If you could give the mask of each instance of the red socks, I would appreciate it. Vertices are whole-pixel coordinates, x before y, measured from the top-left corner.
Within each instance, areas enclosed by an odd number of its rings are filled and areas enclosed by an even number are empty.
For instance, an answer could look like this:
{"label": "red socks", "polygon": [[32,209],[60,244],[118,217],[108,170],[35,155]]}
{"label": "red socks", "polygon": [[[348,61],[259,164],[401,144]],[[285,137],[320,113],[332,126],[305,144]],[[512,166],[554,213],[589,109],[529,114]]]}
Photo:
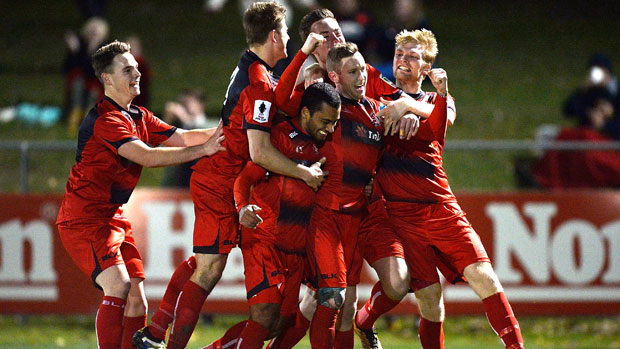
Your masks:
{"label": "red socks", "polygon": [[371,296],[366,303],[357,313],[355,321],[356,321],[359,328],[364,329],[370,329],[381,315],[389,311],[401,302],[393,300],[386,296],[380,282],[377,282],[372,289]]}
{"label": "red socks", "polygon": [[174,317],[174,309],[176,305],[177,299],[181,290],[193,274],[196,268],[195,258],[192,255],[190,258],[179,265],[173,274],[158,309],[151,319],[151,323],[149,326],[149,332],[156,338],[161,339],[165,339],[167,330]]}
{"label": "red socks", "polygon": [[248,320],[245,327],[239,336],[237,344],[235,348],[238,349],[259,349],[263,347],[264,341],[269,334],[269,330],[264,327],[260,324],[252,320]]}
{"label": "red socks", "polygon": [[310,321],[304,317],[304,316],[298,307],[297,311],[294,325],[283,329],[281,333],[276,337],[268,344],[267,348],[274,349],[290,349],[294,347],[305,335],[307,331],[310,326]]}
{"label": "red socks", "polygon": [[167,347],[172,349],[177,348],[185,348],[192,334],[198,320],[201,309],[208,295],[207,291],[202,288],[190,280],[186,283],[178,297],[177,305],[175,309],[175,317],[173,325],[173,329],[170,335]]}
{"label": "red socks", "polygon": [[422,348],[427,349],[444,349],[444,343],[443,322],[434,322],[426,319],[422,317],[420,321],[419,330],[419,336]]}
{"label": "red socks", "polygon": [[248,321],[244,320],[234,325],[226,331],[226,333],[219,339],[205,347],[201,349],[221,349],[222,347],[229,348],[233,348],[235,347],[241,333],[246,326],[247,322]]}
{"label": "red socks", "polygon": [[100,349],[116,349],[121,347],[123,328],[123,316],[126,300],[120,298],[108,296],[104,296],[96,317],[96,330],[98,345]]}
{"label": "red socks", "polygon": [[338,313],[338,310],[335,310],[322,305],[318,305],[313,317],[310,328],[310,341],[313,348],[330,349],[333,347],[335,339],[335,325]]}
{"label": "red socks", "polygon": [[504,344],[506,348],[512,349],[523,348],[523,341],[518,322],[516,319],[509,303],[503,292],[498,293],[486,298],[482,301],[486,312],[489,323],[500,338]]}
{"label": "red socks", "polygon": [[335,334],[335,338],[334,349],[353,349],[354,345],[354,335],[353,328],[349,329],[351,330],[345,331],[336,331]]}
{"label": "red socks", "polygon": [[146,326],[146,322],[147,318],[146,313],[145,315],[136,317],[123,317],[123,326],[122,345],[122,349],[132,349],[133,347],[132,343],[132,338],[135,332],[142,328]]}

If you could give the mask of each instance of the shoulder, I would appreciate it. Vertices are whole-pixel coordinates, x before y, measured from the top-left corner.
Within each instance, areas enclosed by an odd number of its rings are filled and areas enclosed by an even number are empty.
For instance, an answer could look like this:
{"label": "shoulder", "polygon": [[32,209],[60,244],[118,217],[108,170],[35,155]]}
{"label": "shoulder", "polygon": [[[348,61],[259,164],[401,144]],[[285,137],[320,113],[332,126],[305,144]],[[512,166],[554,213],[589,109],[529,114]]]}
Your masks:
{"label": "shoulder", "polygon": [[265,66],[258,61],[255,61],[249,66],[248,71],[250,85],[259,88],[272,88],[272,79],[269,72]]}

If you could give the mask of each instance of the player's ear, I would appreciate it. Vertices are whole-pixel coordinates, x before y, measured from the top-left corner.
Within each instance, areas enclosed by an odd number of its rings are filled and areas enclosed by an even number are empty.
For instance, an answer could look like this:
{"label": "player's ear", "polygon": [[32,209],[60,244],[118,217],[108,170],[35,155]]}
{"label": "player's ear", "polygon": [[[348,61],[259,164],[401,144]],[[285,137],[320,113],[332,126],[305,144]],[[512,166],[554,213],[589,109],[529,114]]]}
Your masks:
{"label": "player's ear", "polygon": [[304,124],[310,121],[311,117],[311,115],[309,110],[305,105],[301,110],[301,115],[302,123],[304,123]]}
{"label": "player's ear", "polygon": [[335,71],[330,71],[329,73],[328,71],[328,76],[332,82],[337,83],[339,82],[339,78],[338,75]]}
{"label": "player's ear", "polygon": [[103,82],[104,86],[111,85],[111,79],[109,75],[109,74],[104,72],[104,73],[101,74],[101,79]]}

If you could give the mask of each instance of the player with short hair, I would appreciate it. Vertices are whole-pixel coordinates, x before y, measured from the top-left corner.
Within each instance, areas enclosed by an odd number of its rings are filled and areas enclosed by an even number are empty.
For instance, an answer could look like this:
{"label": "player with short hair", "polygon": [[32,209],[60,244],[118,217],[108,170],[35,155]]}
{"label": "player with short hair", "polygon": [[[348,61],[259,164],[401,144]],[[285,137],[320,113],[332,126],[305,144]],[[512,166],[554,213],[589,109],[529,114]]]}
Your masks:
{"label": "player with short hair", "polygon": [[[222,338],[206,348],[228,347],[236,344],[238,348],[261,348],[265,339],[274,335],[283,326],[287,326],[294,317],[297,308],[300,286],[303,280],[306,261],[305,256],[306,234],[315,199],[314,191],[301,180],[270,173],[250,161],[237,179],[235,185],[235,198],[243,227],[240,246],[243,254],[247,295],[250,306],[250,319],[230,328]],[[333,86],[319,82],[308,87],[304,93],[300,115],[293,119],[289,119],[276,125],[271,133],[271,140],[275,147],[295,162],[310,164],[321,159],[320,150],[331,137],[340,116],[340,96]]]}
{"label": "player with short hair", "polygon": [[[437,267],[450,283],[465,279],[482,300],[490,324],[507,348],[523,348],[523,343],[519,326],[479,237],[466,218],[450,188],[442,162],[442,155],[447,127],[453,123],[456,115],[452,98],[448,94],[447,73],[442,69],[430,69],[438,52],[436,40],[432,32],[423,29],[414,31],[405,30],[397,35],[393,68],[398,86],[417,100],[425,102],[432,111],[428,119],[423,121],[414,139],[406,141],[393,137],[386,137],[386,150],[383,154],[376,178],[386,200],[390,219],[402,241],[411,274],[411,287],[416,296],[421,316],[419,335],[423,348],[443,348],[443,334],[442,323],[445,318],[441,286],[437,272]],[[356,325],[363,329],[370,329],[376,319],[391,308],[378,309],[370,300],[356,315]],[[424,92],[420,86],[427,75],[437,89],[437,93]],[[400,113],[399,108],[406,109],[412,107],[398,102],[383,109],[382,113]],[[382,296],[373,291],[371,299],[376,300]],[[424,114],[423,109],[415,113]]]}
{"label": "player with short hair", "polygon": [[358,230],[367,205],[367,200],[364,190],[366,184],[370,182],[377,164],[382,143],[383,128],[382,121],[376,117],[381,102],[365,97],[367,77],[366,64],[354,43],[335,44],[328,54],[327,64],[328,74],[341,96],[342,102],[341,121],[333,137],[334,141],[326,145],[323,149],[327,158],[326,167],[330,174],[318,193],[310,224],[307,246],[310,267],[315,278],[314,283],[318,297],[318,305],[310,326],[310,336],[313,347],[330,348],[334,345],[336,316],[344,303],[346,290],[354,292],[355,286],[359,281],[359,269],[362,263],[361,256],[356,250]]}
{"label": "player with short hair", "polygon": [[[104,296],[97,314],[96,329],[99,348],[131,348],[131,335],[146,324],[146,300],[143,284],[145,278],[141,256],[135,244],[130,223],[123,215],[122,205],[127,202],[139,179],[142,168],[174,165],[211,155],[223,149],[220,144],[223,139],[221,128],[208,130],[182,130],[164,123],[145,108],[131,104],[132,100],[140,94],[140,74],[136,60],[130,52],[130,44],[115,41],[98,49],[92,56],[92,64],[97,76],[104,86],[105,98],[99,101],[89,112],[80,126],[75,163],[71,170],[57,220],[59,233],[66,250],[81,270],[92,278],[95,287],[103,290]],[[170,147],[156,148],[160,143]]]}
{"label": "player with short hair", "polygon": [[174,317],[173,327],[168,342],[168,348],[181,348],[186,346],[194,329],[204,302],[221,277],[230,251],[237,244],[238,236],[237,214],[234,206],[233,187],[235,179],[249,159],[272,172],[300,179],[316,190],[324,179],[319,163],[308,166],[293,162],[274,148],[269,137],[276,108],[272,105],[275,101],[274,91],[278,78],[272,74],[272,67],[280,60],[286,57],[286,45],[289,39],[285,18],[285,10],[279,3],[273,2],[254,2],[244,13],[243,24],[249,49],[243,54],[231,77],[221,115],[224,126],[225,144],[227,151],[210,158],[203,158],[194,166],[190,184],[190,190],[195,208],[195,216],[193,250],[197,269],[192,272],[188,263],[179,267],[172,276],[167,292],[152,325],[135,335],[140,340],[149,339],[161,344],[165,336],[165,331]]}

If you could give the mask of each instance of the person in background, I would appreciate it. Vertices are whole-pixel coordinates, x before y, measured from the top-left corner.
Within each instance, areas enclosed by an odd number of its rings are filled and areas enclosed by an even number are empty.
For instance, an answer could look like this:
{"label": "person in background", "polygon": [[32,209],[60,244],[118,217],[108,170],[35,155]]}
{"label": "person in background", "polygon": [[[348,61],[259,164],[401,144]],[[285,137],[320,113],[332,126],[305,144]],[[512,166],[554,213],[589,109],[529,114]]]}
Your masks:
{"label": "person in background", "polygon": [[[532,172],[536,183],[545,188],[555,189],[576,188],[620,188],[620,151],[589,150],[577,151],[549,150],[534,166]],[[613,98],[608,89],[602,86],[593,86],[583,91],[580,97],[582,106],[577,115],[578,126],[574,127],[563,128],[555,138],[556,141],[574,141],[609,142],[614,140],[606,131],[606,126],[616,113],[614,109]]]}
{"label": "person in background", "polygon": [[[206,96],[203,90],[198,87],[193,89],[187,89],[183,90],[177,101],[166,102],[163,119],[167,123],[186,129],[191,129],[213,127],[218,125],[213,121],[209,120],[205,114]],[[166,187],[189,188],[189,185],[192,171],[191,167],[197,162],[192,160],[191,162],[185,163],[175,166],[167,167],[164,171],[164,177],[162,181],[162,186]]]}
{"label": "person in background", "polygon": [[79,33],[69,32],[65,33],[65,42],[68,49],[68,53],[63,66],[63,73],[65,77],[65,97],[63,119],[67,121],[70,132],[75,133],[87,111],[95,102],[104,97],[104,89],[98,80],[91,65],[91,57],[100,46],[104,43],[108,36],[109,28],[107,21],[99,17],[90,17],[84,24]]}
{"label": "person in background", "polygon": [[571,94],[563,104],[563,114],[568,118],[580,118],[585,113],[587,96],[588,90],[592,87],[598,86],[604,88],[608,93],[614,108],[614,117],[607,121],[604,127],[606,134],[616,140],[620,140],[620,93],[618,84],[618,80],[614,73],[613,65],[607,56],[601,53],[597,53],[592,55],[589,61],[589,68],[583,85]]}

